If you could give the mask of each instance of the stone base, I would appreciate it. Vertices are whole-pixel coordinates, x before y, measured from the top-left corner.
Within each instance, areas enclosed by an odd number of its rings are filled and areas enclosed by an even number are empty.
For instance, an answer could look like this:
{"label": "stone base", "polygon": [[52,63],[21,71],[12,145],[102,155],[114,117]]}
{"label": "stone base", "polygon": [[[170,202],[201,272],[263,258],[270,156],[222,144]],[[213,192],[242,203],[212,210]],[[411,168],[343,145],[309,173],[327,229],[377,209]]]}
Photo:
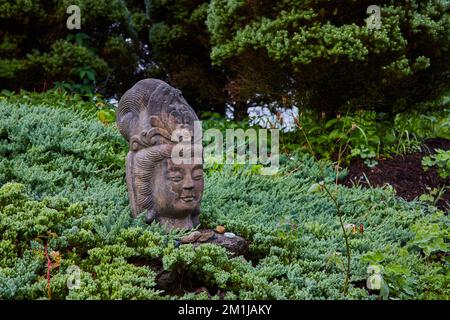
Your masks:
{"label": "stone base", "polygon": [[230,233],[221,234],[214,231],[210,229],[200,229],[202,230],[195,231],[188,235],[184,237],[180,240],[182,244],[191,243],[195,247],[196,247],[202,244],[209,243],[224,247],[226,249],[234,256],[244,255],[248,250],[248,241],[241,237]]}

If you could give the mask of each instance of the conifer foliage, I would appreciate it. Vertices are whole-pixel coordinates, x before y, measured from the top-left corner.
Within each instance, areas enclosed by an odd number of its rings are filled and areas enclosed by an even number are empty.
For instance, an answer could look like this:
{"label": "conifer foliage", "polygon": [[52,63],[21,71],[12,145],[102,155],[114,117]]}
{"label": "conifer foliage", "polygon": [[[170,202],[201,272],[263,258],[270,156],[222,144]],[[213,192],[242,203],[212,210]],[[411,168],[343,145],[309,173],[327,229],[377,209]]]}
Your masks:
{"label": "conifer foliage", "polygon": [[[203,227],[213,227],[219,224],[251,241],[249,257],[230,257],[224,248],[209,244],[198,247],[177,242],[182,233],[165,233],[157,224],[145,225],[143,216],[131,219],[124,176],[124,162],[127,146],[115,128],[101,123],[92,115],[41,105],[32,106],[1,100],[0,105],[0,299],[171,299],[171,292],[159,284],[155,265],[160,265],[165,272],[171,272],[196,281],[209,288],[211,295],[225,294],[225,298],[258,299],[377,299],[382,293],[366,289],[367,266],[377,266],[389,291],[387,298],[415,299],[448,298],[448,265],[440,252],[448,252],[449,218],[433,207],[397,198],[391,188],[365,190],[339,186],[339,198],[347,224],[364,225],[364,232],[352,233],[350,238],[352,274],[348,293],[343,295],[341,289],[344,274],[341,269],[344,247],[340,228],[333,205],[325,194],[311,189],[318,179],[334,180],[334,170],[326,163],[319,163],[306,156],[281,157],[281,173],[275,176],[263,176],[241,169],[226,168],[207,171],[201,218]],[[206,292],[196,294],[193,290],[180,297],[191,299],[208,299]],[[78,270],[79,287],[67,285],[75,282],[73,269]]]}

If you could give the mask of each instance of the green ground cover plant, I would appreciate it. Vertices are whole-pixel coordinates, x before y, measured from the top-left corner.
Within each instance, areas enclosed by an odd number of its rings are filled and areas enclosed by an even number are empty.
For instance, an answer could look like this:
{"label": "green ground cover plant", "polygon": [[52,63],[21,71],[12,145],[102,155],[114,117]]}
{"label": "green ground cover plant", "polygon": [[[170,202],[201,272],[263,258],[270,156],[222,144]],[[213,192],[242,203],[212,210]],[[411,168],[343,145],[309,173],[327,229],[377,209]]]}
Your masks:
{"label": "green ground cover plant", "polygon": [[[296,126],[294,132],[280,132],[280,151],[284,153],[298,152],[314,154],[321,158],[335,160],[336,154],[342,154],[342,162],[348,165],[352,159],[361,158],[369,165],[374,166],[380,158],[389,158],[393,155],[420,151],[424,140],[431,138],[439,138],[450,139],[450,113],[448,95],[421,107],[429,107],[430,111],[411,110],[399,113],[391,117],[387,114],[364,110],[337,115],[330,119],[321,118],[315,111],[309,110],[301,111],[298,117],[294,118]],[[17,94],[3,89],[0,99],[12,103],[21,103],[31,106],[43,104],[48,107],[60,109],[69,109],[75,111],[85,111],[80,114],[96,115],[101,122],[113,125],[115,121],[115,107],[99,94],[73,94],[61,89],[56,89],[41,93],[22,90]],[[225,137],[225,129],[235,129],[240,128],[244,130],[251,128],[258,130],[259,126],[250,126],[248,119],[237,121],[227,119],[218,113],[208,111],[199,113],[204,131],[211,128],[221,130]],[[279,115],[270,126],[279,128],[283,126],[284,119]]]}
{"label": "green ground cover plant", "polygon": [[425,170],[427,170],[431,167],[437,167],[438,172],[441,177],[445,179],[449,177],[450,177],[450,150],[447,150],[437,149],[435,154],[428,156],[424,157],[422,161],[422,165],[423,165]]}
{"label": "green ground cover plant", "polygon": [[[366,189],[334,185],[336,171],[328,160],[315,161],[311,156],[298,153],[281,155],[281,170],[274,176],[259,175],[245,167],[237,168],[225,166],[220,170],[206,171],[204,199],[202,203],[202,227],[212,228],[219,224],[251,241],[248,257],[230,257],[225,249],[209,244],[197,248],[177,242],[183,232],[166,233],[156,224],[146,225],[142,216],[134,220],[130,216],[125,179],[124,164],[127,147],[114,125],[100,122],[97,113],[51,107],[46,101],[37,105],[0,98],[0,299],[171,299],[176,298],[207,299],[207,293],[186,292],[183,296],[174,296],[158,287],[154,263],[160,263],[163,269],[196,279],[209,288],[214,299],[218,288],[229,299],[450,299],[448,259],[449,216],[432,206],[415,201],[409,202],[397,197],[391,187]],[[341,291],[345,273],[342,267],[345,251],[340,223],[335,214],[335,205],[321,188],[311,188],[320,181],[325,181],[332,192],[339,190],[337,199],[346,224],[363,225],[363,232],[349,232],[349,245],[351,249],[351,275],[346,295]],[[367,290],[368,266],[377,266],[384,285],[381,289]],[[68,271],[73,265],[80,268],[81,284],[79,289],[68,289],[67,282],[71,276]]]}

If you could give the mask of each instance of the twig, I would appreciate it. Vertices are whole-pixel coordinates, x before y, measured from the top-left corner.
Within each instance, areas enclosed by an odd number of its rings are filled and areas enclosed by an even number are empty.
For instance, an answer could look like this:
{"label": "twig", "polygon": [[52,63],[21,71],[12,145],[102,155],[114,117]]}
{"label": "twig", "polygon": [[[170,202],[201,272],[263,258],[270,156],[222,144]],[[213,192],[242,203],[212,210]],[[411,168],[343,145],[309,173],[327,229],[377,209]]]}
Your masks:
{"label": "twig", "polygon": [[[344,267],[345,274],[345,278],[343,288],[343,293],[347,295],[351,272],[351,257],[350,246],[349,242],[348,235],[345,229],[343,220],[342,218],[344,214],[337,200],[337,195],[335,198],[326,186],[325,179],[324,168],[320,165],[321,174],[323,178],[323,187],[333,202],[336,208],[336,210],[342,230],[345,243],[347,260],[347,264],[346,268]],[[343,149],[341,145],[339,148],[338,159],[336,167],[336,176],[335,183],[337,187],[338,181],[338,176],[339,172],[340,164],[342,160],[342,154],[345,152],[349,145],[349,141],[348,139]],[[296,126],[300,129],[304,136],[311,153],[316,160],[320,163],[319,160],[310,143],[306,133],[303,128],[298,119],[294,118]],[[353,129],[349,129],[350,132]]]}
{"label": "twig", "polygon": [[342,217],[343,213],[337,200],[331,193],[324,183],[324,189],[330,197],[334,203],[337,210],[337,215],[338,215],[343,234],[345,242],[346,248],[347,263],[347,267],[345,269],[345,279],[343,289],[343,293],[346,294],[348,290],[348,286],[351,272],[351,255],[349,241],[347,232],[346,232]]}
{"label": "twig", "polygon": [[51,300],[51,293],[50,280],[51,262],[48,252],[47,242],[45,242],[44,253],[45,251],[45,256],[47,260],[47,292],[49,300]]}

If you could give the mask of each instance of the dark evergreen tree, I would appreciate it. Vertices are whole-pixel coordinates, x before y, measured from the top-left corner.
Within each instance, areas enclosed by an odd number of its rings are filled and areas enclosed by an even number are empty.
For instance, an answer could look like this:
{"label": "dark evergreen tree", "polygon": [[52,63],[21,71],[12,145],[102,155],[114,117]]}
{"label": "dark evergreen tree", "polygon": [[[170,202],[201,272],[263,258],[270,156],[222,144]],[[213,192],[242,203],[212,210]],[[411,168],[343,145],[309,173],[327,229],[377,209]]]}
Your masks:
{"label": "dark evergreen tree", "polygon": [[[148,56],[144,53],[147,40],[148,21],[146,17],[143,0],[101,0],[97,1],[77,0],[57,0],[16,1],[8,0],[0,3],[0,88],[14,90],[22,88],[30,90],[44,90],[57,84],[76,91],[87,92],[96,89],[107,95],[118,95],[128,88],[147,71]],[[70,5],[79,5],[81,15],[81,29],[69,30],[65,24],[70,15],[66,11]]]}
{"label": "dark evergreen tree", "polygon": [[372,29],[367,26],[367,9],[374,1],[334,1],[312,0],[303,1],[289,0],[278,1],[266,0],[212,0],[208,10],[207,24],[213,46],[211,55],[213,63],[228,69],[230,78],[227,84],[232,99],[242,103],[256,98],[297,104],[301,106],[314,107],[321,111],[332,112],[338,109],[359,108],[372,108],[385,111],[406,109],[416,102],[432,100],[444,92],[448,92],[450,59],[449,49],[450,21],[448,15],[449,1],[380,1],[376,3],[381,10],[381,29]]}
{"label": "dark evergreen tree", "polygon": [[163,78],[172,85],[181,89],[188,102],[197,110],[206,109],[223,112],[226,99],[226,95],[223,89],[225,81],[225,76],[221,69],[212,66],[210,56],[210,41],[205,22],[207,17],[208,1],[200,0],[184,0],[180,1],[172,0],[167,1],[159,0],[146,0],[147,13],[151,24],[149,36],[151,46],[152,58],[158,65],[160,69],[159,77]]}

